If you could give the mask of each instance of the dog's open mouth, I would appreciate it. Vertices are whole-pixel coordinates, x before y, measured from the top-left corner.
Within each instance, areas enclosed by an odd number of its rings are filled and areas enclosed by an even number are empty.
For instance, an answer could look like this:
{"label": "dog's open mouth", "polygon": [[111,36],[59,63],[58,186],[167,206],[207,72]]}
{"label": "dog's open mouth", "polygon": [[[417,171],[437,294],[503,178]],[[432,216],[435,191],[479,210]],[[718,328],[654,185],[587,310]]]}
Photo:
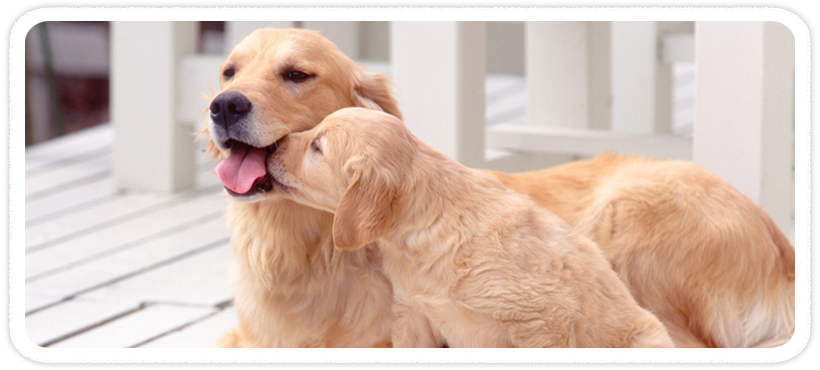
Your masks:
{"label": "dog's open mouth", "polygon": [[236,141],[232,140],[225,144],[232,150],[230,156],[221,161],[215,168],[216,173],[230,195],[243,197],[267,192],[273,189],[276,181],[267,171],[267,157],[276,150],[276,144],[263,148],[258,148]]}

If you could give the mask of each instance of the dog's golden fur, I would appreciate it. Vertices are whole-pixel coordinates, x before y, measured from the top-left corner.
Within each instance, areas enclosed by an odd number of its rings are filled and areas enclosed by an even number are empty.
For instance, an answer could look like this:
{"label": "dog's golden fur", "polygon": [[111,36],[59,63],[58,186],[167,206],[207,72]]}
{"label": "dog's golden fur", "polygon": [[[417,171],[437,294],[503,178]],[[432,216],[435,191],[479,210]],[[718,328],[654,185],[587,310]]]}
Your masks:
{"label": "dog's golden fur", "polygon": [[666,326],[678,347],[749,347],[759,345],[784,344],[794,331],[794,249],[767,214],[739,191],[696,164],[685,161],[660,161],[631,156],[609,154],[544,170],[513,175],[494,173],[506,186],[529,195],[544,208],[551,210],[596,242],[637,301],[657,315]]}
{"label": "dog's golden fur", "polygon": [[268,167],[280,193],[312,207],[335,212],[333,237],[336,248],[353,251],[377,241],[384,260],[384,269],[392,283],[394,304],[393,346],[406,347],[654,347],[673,347],[673,342],[657,318],[638,305],[592,241],[573,231],[554,214],[538,207],[528,196],[506,189],[498,179],[480,171],[467,168],[415,138],[396,116],[363,108],[346,108],[332,114],[312,130],[285,136],[270,159]]}
{"label": "dog's golden fur", "polygon": [[[785,343],[794,331],[794,251],[787,239],[760,208],[724,181],[688,162],[650,160],[639,157],[608,154],[539,171],[519,174],[492,173],[509,188],[527,195],[596,242],[640,305],[659,316],[678,347],[720,347],[775,346]],[[226,212],[235,256],[231,272],[240,324],[220,340],[220,346],[247,347],[344,346],[384,346],[390,344],[391,302],[383,294],[391,288],[380,270],[380,257],[372,250],[340,253],[332,248],[330,237],[331,214],[292,202],[273,193],[230,198]],[[261,112],[248,126],[260,146],[271,145],[285,134],[312,128],[333,111],[349,106],[361,106],[401,116],[384,76],[367,73],[317,33],[303,30],[258,30],[237,46],[222,67],[236,70],[232,78],[223,77],[219,92],[236,91],[247,93]],[[310,80],[315,85],[293,88],[273,74],[289,62],[331,72]],[[206,128],[200,133],[208,138],[209,152],[221,158],[231,150],[218,147],[219,134]]]}
{"label": "dog's golden fur", "polygon": [[[270,192],[251,196],[234,195],[228,202],[226,215],[235,257],[230,268],[230,275],[234,289],[234,303],[238,311],[239,325],[219,339],[218,346],[225,347],[390,347],[391,307],[391,289],[380,268],[380,256],[367,250],[344,254],[333,248],[330,232],[333,215],[301,205]],[[254,106],[240,130],[230,134],[219,131],[212,121],[202,135],[209,135],[208,150],[218,156],[227,156],[231,151],[219,142],[238,140],[257,147],[269,146],[287,133],[312,128],[327,115],[343,107],[359,106],[383,110],[400,116],[384,76],[367,72],[347,58],[330,42],[314,32],[299,30],[266,30],[258,30],[240,43],[223,64],[220,93],[239,92],[246,95]],[[284,81],[280,73],[292,69],[315,76],[309,81],[297,84]]]}

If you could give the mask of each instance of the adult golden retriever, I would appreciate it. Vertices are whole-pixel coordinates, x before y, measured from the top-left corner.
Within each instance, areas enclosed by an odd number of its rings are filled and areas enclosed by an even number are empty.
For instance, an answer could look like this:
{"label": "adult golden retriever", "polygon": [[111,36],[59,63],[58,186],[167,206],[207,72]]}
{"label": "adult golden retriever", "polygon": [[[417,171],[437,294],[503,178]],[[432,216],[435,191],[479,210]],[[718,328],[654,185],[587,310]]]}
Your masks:
{"label": "adult golden retriever", "polygon": [[336,214],[331,231],[336,248],[354,251],[376,241],[383,258],[383,268],[392,284],[395,320],[392,332],[392,345],[403,347],[674,347],[671,339],[657,318],[638,305],[593,242],[571,229],[555,215],[538,207],[529,197],[505,188],[496,177],[464,166],[417,139],[396,116],[363,108],[345,108],[326,117],[319,125],[308,131],[289,135],[279,142],[267,165],[275,191],[298,202]]}
{"label": "adult golden retriever", "polygon": [[[331,237],[332,214],[286,200],[273,190],[265,163],[276,142],[288,133],[309,130],[337,109],[355,106],[377,109],[401,117],[387,81],[382,75],[367,73],[316,32],[292,29],[283,30],[263,29],[252,33],[233,50],[222,66],[220,90],[210,105],[211,120],[202,134],[208,137],[209,152],[224,159],[217,168],[229,194],[226,217],[230,229],[235,258],[230,271],[240,324],[220,339],[220,347],[389,346],[392,321],[390,286],[382,271],[380,255],[370,246],[354,252],[341,252],[333,248]],[[794,249],[761,208],[726,183],[693,163],[674,161],[656,161],[630,156],[605,155],[540,171],[518,174],[493,173],[508,187],[529,196],[596,242],[639,304],[660,318],[678,347],[741,347],[783,344],[794,331]]]}

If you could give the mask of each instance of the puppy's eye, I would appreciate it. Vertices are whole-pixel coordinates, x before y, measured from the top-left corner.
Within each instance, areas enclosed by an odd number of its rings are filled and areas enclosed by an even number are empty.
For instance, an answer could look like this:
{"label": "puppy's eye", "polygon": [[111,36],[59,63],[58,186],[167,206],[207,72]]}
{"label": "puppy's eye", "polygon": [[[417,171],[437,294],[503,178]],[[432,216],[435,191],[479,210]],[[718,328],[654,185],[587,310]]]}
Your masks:
{"label": "puppy's eye", "polygon": [[310,145],[310,149],[315,152],[321,154],[322,152],[322,151],[318,143],[318,139],[315,139],[311,141]]}
{"label": "puppy's eye", "polygon": [[290,70],[283,73],[283,78],[288,81],[298,83],[304,82],[308,79],[313,76],[304,72],[297,70]]}
{"label": "puppy's eye", "polygon": [[235,69],[231,68],[230,68],[223,70],[222,75],[226,78],[232,78],[235,74],[236,73]]}

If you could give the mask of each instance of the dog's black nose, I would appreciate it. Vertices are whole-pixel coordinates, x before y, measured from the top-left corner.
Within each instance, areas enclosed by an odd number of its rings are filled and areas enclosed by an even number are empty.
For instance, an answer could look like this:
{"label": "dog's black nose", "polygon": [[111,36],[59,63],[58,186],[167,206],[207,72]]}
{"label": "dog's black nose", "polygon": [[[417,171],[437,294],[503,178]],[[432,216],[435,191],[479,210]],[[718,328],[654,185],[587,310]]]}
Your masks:
{"label": "dog's black nose", "polygon": [[226,128],[236,123],[251,111],[251,103],[243,94],[233,91],[229,91],[220,94],[211,101],[210,108],[210,115],[215,124],[222,126]]}

